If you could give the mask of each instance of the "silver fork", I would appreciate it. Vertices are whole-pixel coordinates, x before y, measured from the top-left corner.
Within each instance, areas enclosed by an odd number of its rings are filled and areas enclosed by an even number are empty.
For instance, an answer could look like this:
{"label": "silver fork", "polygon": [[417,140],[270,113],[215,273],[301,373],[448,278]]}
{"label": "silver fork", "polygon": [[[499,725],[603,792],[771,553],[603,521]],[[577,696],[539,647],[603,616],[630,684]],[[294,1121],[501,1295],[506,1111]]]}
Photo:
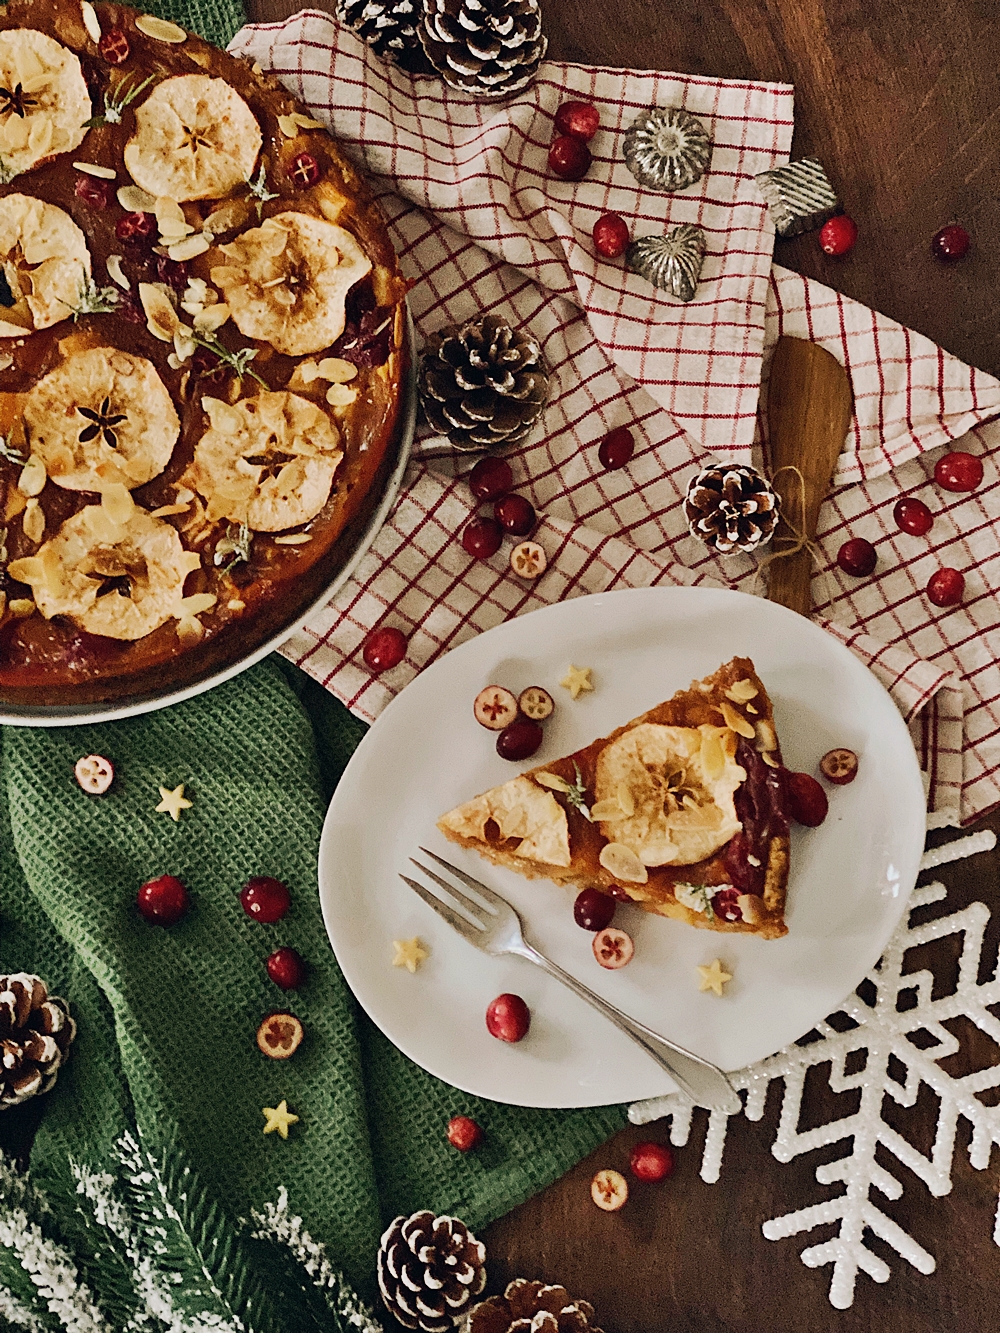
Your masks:
{"label": "silver fork", "polygon": [[443,867],[478,897],[471,898],[429,868],[410,857],[412,863],[464,910],[465,916],[431,890],[405,875],[399,877],[466,940],[491,955],[515,954],[538,965],[595,1008],[644,1049],[651,1058],[673,1078],[684,1093],[697,1105],[734,1114],[742,1107],[737,1094],[721,1069],[666,1039],[614,1007],[539,952],[525,940],[521,920],[515,909],[493,890],[422,846],[419,850]]}

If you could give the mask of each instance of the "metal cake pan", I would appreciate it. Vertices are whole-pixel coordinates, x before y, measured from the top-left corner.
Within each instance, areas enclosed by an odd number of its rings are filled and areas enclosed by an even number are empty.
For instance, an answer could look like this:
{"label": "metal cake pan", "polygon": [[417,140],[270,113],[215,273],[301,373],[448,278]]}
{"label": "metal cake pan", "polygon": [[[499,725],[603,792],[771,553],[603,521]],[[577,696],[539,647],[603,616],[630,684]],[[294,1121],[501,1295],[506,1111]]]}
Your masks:
{"label": "metal cake pan", "polygon": [[193,684],[151,692],[125,701],[79,705],[29,706],[0,702],[0,724],[23,727],[51,727],[81,725],[121,719],[159,710],[204,693],[240,674],[277,649],[296,633],[313,614],[327,603],[348,581],[374,541],[395,503],[412,453],[417,413],[415,338],[411,315],[407,305],[406,336],[409,363],[404,390],[397,459],[387,482],[381,501],[345,562],[322,591],[296,619],[236,662],[211,672]]}

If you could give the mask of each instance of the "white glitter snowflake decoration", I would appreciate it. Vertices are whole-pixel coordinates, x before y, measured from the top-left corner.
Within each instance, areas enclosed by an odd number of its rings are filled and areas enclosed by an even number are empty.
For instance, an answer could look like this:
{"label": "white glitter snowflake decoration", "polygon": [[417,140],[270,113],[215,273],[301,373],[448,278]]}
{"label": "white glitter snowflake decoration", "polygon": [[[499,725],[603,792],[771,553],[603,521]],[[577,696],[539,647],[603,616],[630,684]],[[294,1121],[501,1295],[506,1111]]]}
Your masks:
{"label": "white glitter snowflake decoration", "polygon": [[[832,1239],[804,1248],[800,1258],[808,1267],[832,1266],[829,1300],[840,1310],[851,1306],[859,1271],[882,1283],[891,1277],[891,1267],[864,1243],[868,1230],[923,1274],[934,1272],[935,1258],[881,1209],[879,1198],[895,1200],[904,1193],[900,1180],[877,1160],[878,1148],[920,1179],[935,1198],[949,1193],[959,1120],[970,1125],[969,1159],[976,1170],[988,1168],[993,1145],[1000,1144],[1000,1106],[985,1106],[976,1094],[1000,1087],[1000,1064],[961,1077],[945,1073],[940,1062],[959,1051],[960,1041],[943,1025],[963,1016],[1000,1046],[1000,1020],[988,1010],[1000,1002],[1000,979],[979,982],[980,959],[989,910],[981,901],[920,925],[910,925],[913,911],[943,900],[948,892],[942,883],[914,889],[908,913],[867,982],[871,1005],[853,993],[831,1019],[845,1014],[855,1025],[842,1032],[828,1020],[816,1026],[819,1039],[802,1046],[792,1045],[756,1065],[729,1076],[735,1088],[746,1090],[744,1113],[751,1122],[762,1119],[769,1087],[776,1079],[784,1082],[780,1118],[771,1152],[784,1163],[815,1149],[850,1139],[848,1150],[839,1160],[818,1166],[815,1179],[822,1185],[843,1184],[842,1194],[765,1222],[762,1231],[769,1240],[781,1240],[835,1222],[839,1227]],[[856,1090],[861,1102],[854,1114],[802,1132],[798,1130],[807,1072],[830,1063],[829,1086],[835,1094]],[[940,1101],[936,1130],[929,1156],[920,1152],[882,1117],[886,1096],[903,1109],[914,1107],[922,1084],[926,1084]],[[958,983],[953,993],[933,998],[934,976],[929,970],[902,972],[908,950],[953,935],[961,935]],[[669,1116],[672,1142],[679,1146],[687,1142],[694,1108],[680,1093],[631,1106],[634,1124]],[[701,1165],[701,1178],[713,1184],[720,1176],[729,1116],[711,1111]],[[935,850],[924,857],[924,868],[994,846],[995,838],[988,831]],[[911,1005],[900,1013],[896,1002],[904,990]],[[1000,1246],[1000,1207],[993,1238]],[[893,1075],[899,1068],[906,1071],[902,1083]]]}

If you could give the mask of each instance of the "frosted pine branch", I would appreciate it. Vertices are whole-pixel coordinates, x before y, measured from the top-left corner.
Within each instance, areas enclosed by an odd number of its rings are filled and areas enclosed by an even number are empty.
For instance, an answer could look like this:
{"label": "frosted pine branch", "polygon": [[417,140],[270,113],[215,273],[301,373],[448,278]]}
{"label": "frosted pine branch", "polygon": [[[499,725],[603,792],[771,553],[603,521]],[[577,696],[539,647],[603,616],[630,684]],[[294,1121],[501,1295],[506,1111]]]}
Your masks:
{"label": "frosted pine branch", "polygon": [[94,1302],[91,1292],[79,1279],[78,1271],[67,1251],[61,1246],[45,1237],[37,1223],[30,1220],[23,1208],[9,1208],[5,1201],[0,1207],[0,1244],[15,1251],[22,1266],[36,1286],[49,1311],[61,1321],[67,1333],[111,1333],[110,1327]]}
{"label": "frosted pine branch", "polygon": [[23,1329],[30,1333],[47,1333],[46,1326],[36,1313],[23,1304],[8,1288],[0,1285],[0,1327],[9,1327],[13,1329]]}
{"label": "frosted pine branch", "polygon": [[254,1239],[276,1241],[286,1246],[322,1294],[329,1308],[361,1333],[383,1333],[382,1327],[372,1311],[360,1299],[347,1283],[340,1271],[332,1265],[323,1242],[315,1241],[305,1227],[301,1217],[290,1215],[287,1187],[280,1186],[277,1202],[266,1202],[262,1211],[252,1209],[251,1214],[258,1229],[251,1233]]}

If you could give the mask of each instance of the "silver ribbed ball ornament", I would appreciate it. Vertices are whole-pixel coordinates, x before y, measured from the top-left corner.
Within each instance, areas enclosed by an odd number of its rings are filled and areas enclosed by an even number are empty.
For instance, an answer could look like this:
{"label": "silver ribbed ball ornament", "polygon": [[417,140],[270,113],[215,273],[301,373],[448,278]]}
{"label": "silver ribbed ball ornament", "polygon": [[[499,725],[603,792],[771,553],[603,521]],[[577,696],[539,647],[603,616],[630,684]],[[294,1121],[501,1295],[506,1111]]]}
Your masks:
{"label": "silver ribbed ball ornament", "polygon": [[712,142],[702,122],[682,108],[648,108],[640,114],[625,134],[623,151],[628,168],[642,186],[659,191],[677,191],[696,183],[707,169],[712,153]]}

